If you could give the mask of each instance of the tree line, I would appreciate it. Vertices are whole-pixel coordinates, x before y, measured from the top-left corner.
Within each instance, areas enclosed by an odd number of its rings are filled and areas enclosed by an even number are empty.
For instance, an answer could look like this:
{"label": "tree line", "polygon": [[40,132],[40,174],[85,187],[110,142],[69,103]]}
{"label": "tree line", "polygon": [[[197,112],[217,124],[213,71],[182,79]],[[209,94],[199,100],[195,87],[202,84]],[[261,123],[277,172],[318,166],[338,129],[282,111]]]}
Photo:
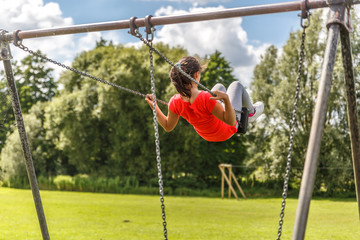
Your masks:
{"label": "tree line", "polygon": [[[68,71],[63,72],[57,82],[52,76],[53,69],[49,68],[41,58],[29,55],[20,62],[13,62],[14,73],[37,175],[47,177],[51,176],[84,174],[100,178],[135,178],[141,186],[157,185],[157,175],[152,112],[143,98]],[[301,34],[299,30],[291,33],[287,42],[281,49],[271,45],[262,56],[259,64],[255,67],[251,87],[251,97],[255,100],[262,100],[265,104],[265,115],[255,124],[250,126],[247,135],[234,136],[224,143],[210,143],[199,137],[188,123],[182,118],[173,133],[166,133],[160,129],[160,141],[164,181],[175,186],[183,186],[202,189],[219,184],[218,163],[230,163],[240,167],[235,173],[243,178],[254,178],[258,181],[283,181],[290,131],[289,124],[293,107]],[[334,73],[331,92],[321,148],[315,191],[331,193],[354,190],[349,133],[347,122],[345,95],[341,58],[339,51]],[[74,59],[72,67],[121,86],[144,93],[150,93],[149,54],[146,46],[137,48],[114,44],[101,39],[93,50],[83,52]],[[313,13],[311,25],[307,30],[304,65],[301,77],[301,86],[296,128],[291,175],[291,188],[299,187],[316,96],[326,40],[321,10]],[[6,81],[2,71],[0,85],[1,108],[0,157],[0,180],[5,181],[18,176],[26,177],[26,170],[7,92]],[[202,76],[202,83],[210,88],[219,82],[227,86],[236,79],[229,62],[215,49],[212,54],[202,57],[202,61],[208,65]],[[160,58],[154,58],[156,93],[158,98],[167,101],[176,91],[170,82],[168,74],[171,66]],[[185,49],[158,43],[154,47],[175,62],[189,53]],[[358,64],[360,56],[359,30],[352,33],[354,63]],[[355,79],[359,79],[359,65],[355,64]],[[358,29],[358,19],[354,19],[354,28]],[[166,106],[159,106],[166,112]]]}

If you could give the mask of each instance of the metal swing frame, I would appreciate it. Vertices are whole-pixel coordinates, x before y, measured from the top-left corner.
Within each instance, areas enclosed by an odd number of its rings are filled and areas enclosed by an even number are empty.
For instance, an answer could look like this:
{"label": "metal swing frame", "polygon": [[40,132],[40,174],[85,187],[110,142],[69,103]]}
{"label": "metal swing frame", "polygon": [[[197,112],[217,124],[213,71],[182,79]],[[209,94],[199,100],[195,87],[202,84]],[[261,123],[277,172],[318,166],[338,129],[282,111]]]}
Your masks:
{"label": "metal swing frame", "polygon": [[[350,132],[353,166],[359,215],[360,217],[360,139],[356,99],[354,73],[351,48],[350,34],[351,30],[350,7],[355,4],[360,4],[360,0],[315,0],[311,1],[304,0],[290,2],[237,8],[218,11],[171,16],[154,17],[151,19],[153,26],[162,25],[230,18],[264,14],[276,13],[329,7],[331,13],[328,22],[328,36],[317,97],[307,151],[299,196],[299,200],[292,239],[295,240],[304,239],[310,204],[312,195],[320,148],[321,137],[323,130],[336,55],[339,38],[341,39],[345,85],[347,97],[347,105],[348,121]],[[16,31],[9,33],[2,31],[0,35],[0,58],[3,62],[15,117],[20,137],[29,179],[43,239],[46,240],[50,239],[35,172],[18,95],[10,62],[12,58],[9,44],[13,41],[33,38],[80,33],[123,29],[127,29],[131,26],[128,20],[88,24],[57,28],[31,30],[27,31]],[[144,27],[146,23],[145,18],[133,20],[138,27]]]}

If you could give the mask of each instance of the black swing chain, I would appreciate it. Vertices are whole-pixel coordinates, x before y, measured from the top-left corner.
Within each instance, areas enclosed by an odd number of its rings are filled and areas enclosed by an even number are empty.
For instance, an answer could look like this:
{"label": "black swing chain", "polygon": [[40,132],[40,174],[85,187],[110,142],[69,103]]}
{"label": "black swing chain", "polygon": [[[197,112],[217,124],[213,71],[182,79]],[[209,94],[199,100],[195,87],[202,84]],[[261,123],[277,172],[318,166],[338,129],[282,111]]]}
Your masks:
{"label": "black swing chain", "polygon": [[[167,226],[165,210],[164,197],[163,183],[162,174],[161,160],[160,145],[159,135],[158,124],[157,116],[156,101],[155,102],[156,96],[155,79],[154,75],[153,54],[153,48],[149,47],[150,72],[151,87],[153,99],[153,116],[155,135],[156,155],[158,175],[158,179],[160,198],[162,214],[163,226],[164,239],[167,240]],[[151,40],[148,35],[147,35],[149,46],[152,46],[153,32],[153,28],[151,34]]]}
{"label": "black swing chain", "polygon": [[304,54],[306,33],[305,32],[306,28],[309,26],[309,22],[310,12],[308,12],[307,23],[303,25],[303,20],[301,17],[301,27],[303,28],[302,35],[300,50],[298,70],[297,75],[295,96],[294,103],[294,108],[292,113],[292,117],[290,123],[290,128],[291,128],[289,145],[287,159],[286,170],[284,178],[284,183],[283,187],[282,200],[280,217],[277,238],[277,240],[280,240],[282,232],[283,220],[285,212],[285,208],[288,189],[292,157],[291,159],[293,148],[295,131],[296,119],[298,104],[300,88],[300,84],[302,71],[304,60],[305,52]]}
{"label": "black swing chain", "polygon": [[[15,46],[32,55],[40,58],[51,63],[78,74],[83,76],[111,86],[128,92],[145,98],[147,95],[144,94],[134,90],[132,90],[104,80],[100,78],[93,76],[85,72],[76,69],[59,62],[49,58],[34,51],[30,49],[22,44],[22,41],[17,41],[19,42],[14,43]],[[163,101],[159,99],[156,99],[156,101],[162,104],[167,105],[167,102]]]}

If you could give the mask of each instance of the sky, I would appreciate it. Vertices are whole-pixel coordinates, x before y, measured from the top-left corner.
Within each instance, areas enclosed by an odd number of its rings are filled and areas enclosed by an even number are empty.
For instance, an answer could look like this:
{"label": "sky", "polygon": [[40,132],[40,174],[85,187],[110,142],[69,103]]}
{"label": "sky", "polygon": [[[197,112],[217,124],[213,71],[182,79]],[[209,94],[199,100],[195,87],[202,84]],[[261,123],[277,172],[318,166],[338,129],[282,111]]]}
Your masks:
{"label": "sky", "polygon": [[[188,50],[190,55],[198,55],[202,57],[214,53],[217,49],[229,61],[234,70],[234,76],[247,87],[251,84],[253,68],[260,62],[260,57],[271,44],[281,48],[288,39],[290,33],[300,28],[299,12],[280,13],[209,21],[156,26],[154,43],[162,41],[172,46],[181,46]],[[126,20],[134,16],[142,18],[148,15],[159,16],[185,14],[191,12],[199,12],[276,3],[287,2],[292,0],[162,0],[60,0],[0,0],[0,29],[4,29],[10,32],[17,30],[29,30],[113,21]],[[78,54],[85,50],[90,50],[94,48],[96,43],[101,37],[116,43],[132,45],[140,45],[139,40],[131,35],[125,30],[119,30],[39,38],[35,39],[24,39],[23,44],[33,50],[39,49],[49,57],[69,65]],[[25,57],[26,53],[12,46],[11,48],[13,59],[18,61]],[[56,78],[61,71],[58,67],[50,66],[56,69]],[[178,59],[171,59],[174,63]]]}

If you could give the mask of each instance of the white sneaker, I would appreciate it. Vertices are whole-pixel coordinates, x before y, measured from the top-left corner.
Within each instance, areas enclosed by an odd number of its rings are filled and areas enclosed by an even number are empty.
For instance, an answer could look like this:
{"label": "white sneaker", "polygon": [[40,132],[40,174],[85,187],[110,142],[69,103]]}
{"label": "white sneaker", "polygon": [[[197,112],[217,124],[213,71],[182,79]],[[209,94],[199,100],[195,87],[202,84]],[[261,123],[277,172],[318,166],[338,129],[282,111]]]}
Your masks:
{"label": "white sneaker", "polygon": [[256,102],[253,106],[255,110],[256,111],[252,114],[250,113],[248,118],[248,122],[252,123],[253,122],[263,113],[264,109],[264,104],[261,102]]}

